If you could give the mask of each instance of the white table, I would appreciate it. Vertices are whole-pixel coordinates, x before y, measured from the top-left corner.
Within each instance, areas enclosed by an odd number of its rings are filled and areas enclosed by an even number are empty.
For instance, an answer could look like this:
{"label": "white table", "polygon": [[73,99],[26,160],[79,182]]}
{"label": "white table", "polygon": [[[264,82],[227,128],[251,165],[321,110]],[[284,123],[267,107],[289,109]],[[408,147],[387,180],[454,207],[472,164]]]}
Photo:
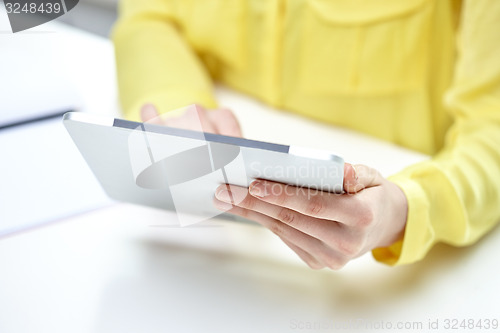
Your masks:
{"label": "white table", "polygon": [[[339,272],[310,270],[276,238],[261,227],[213,220],[210,224],[183,228],[170,228],[160,225],[172,217],[172,213],[124,204],[116,205],[77,216],[31,231],[0,239],[0,332],[121,332],[247,332],[334,331],[332,327],[344,320],[364,319],[377,327],[423,324],[422,329],[404,331],[428,331],[428,322],[439,320],[439,331],[450,332],[444,329],[445,319],[500,319],[500,285],[497,277],[499,272],[500,230],[496,229],[478,244],[465,249],[457,249],[441,245],[435,247],[424,261],[411,266],[392,268],[376,263],[369,254],[351,263]],[[388,175],[405,165],[424,159],[422,155],[348,131],[324,125],[270,109],[253,100],[219,87],[217,93],[221,102],[235,110],[247,137],[331,149],[346,157],[348,161],[370,164]],[[66,65],[80,91],[88,111],[114,113],[117,109],[112,48],[108,41],[59,25],[51,25],[61,38],[60,49],[70,53],[79,66]]]}

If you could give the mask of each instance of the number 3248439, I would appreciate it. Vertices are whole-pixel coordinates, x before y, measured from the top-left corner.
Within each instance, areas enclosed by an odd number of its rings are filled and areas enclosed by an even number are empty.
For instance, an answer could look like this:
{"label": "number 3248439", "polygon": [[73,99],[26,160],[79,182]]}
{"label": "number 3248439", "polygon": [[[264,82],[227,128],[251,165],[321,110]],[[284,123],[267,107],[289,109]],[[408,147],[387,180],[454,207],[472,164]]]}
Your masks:
{"label": "number 3248439", "polygon": [[7,14],[22,14],[20,13],[29,14],[57,14],[62,12],[62,8],[60,3],[56,2],[28,3],[20,4],[22,3],[10,3],[6,2],[5,5]]}

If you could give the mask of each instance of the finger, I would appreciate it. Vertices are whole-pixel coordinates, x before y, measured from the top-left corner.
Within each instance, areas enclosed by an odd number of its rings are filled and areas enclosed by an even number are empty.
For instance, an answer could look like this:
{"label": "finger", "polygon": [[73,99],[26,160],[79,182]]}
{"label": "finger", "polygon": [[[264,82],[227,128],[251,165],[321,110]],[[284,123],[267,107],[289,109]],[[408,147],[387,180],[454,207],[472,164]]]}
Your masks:
{"label": "finger", "polygon": [[365,217],[370,213],[368,204],[364,202],[363,198],[359,196],[340,195],[313,189],[302,188],[264,180],[257,180],[252,183],[249,188],[249,193],[253,196],[265,202],[278,206],[287,208],[310,217],[339,222],[348,225],[355,225],[365,221],[360,221],[360,216]]}
{"label": "finger", "polygon": [[344,166],[344,172],[343,187],[344,191],[348,193],[352,193],[353,189],[357,183],[358,179],[358,177],[356,171],[355,166],[349,163],[345,163]]}
{"label": "finger", "polygon": [[383,178],[378,171],[372,168],[368,167],[364,165],[352,165],[348,163],[345,163],[344,170],[344,191],[351,194],[356,193],[366,188],[377,186],[382,184]]}
{"label": "finger", "polygon": [[183,114],[177,117],[170,117],[164,120],[165,127],[166,126],[202,132],[216,133],[216,129],[208,118],[206,109],[199,105],[195,105],[189,107]]}
{"label": "finger", "polygon": [[283,242],[293,251],[298,255],[300,259],[306,263],[310,268],[315,269],[321,269],[325,267],[325,266],[320,263],[311,255],[298,246],[292,243],[284,238],[280,237]]}
{"label": "finger", "polygon": [[[256,222],[267,228],[272,232],[281,238],[287,239],[287,241],[295,244],[316,258],[316,261],[326,266],[325,262],[328,262],[330,257],[335,257],[334,251],[326,246],[321,241],[303,233],[268,216],[255,211],[246,209],[229,204],[214,197],[214,203],[215,207],[228,213],[243,217]],[[320,254],[315,256],[314,253]]]}
{"label": "finger", "polygon": [[336,244],[342,242],[339,240],[345,236],[345,230],[341,228],[339,223],[331,220],[320,219],[305,215],[291,209],[271,204],[249,195],[247,188],[230,185],[221,185],[216,191],[216,197],[220,200],[237,206],[246,209],[252,210],[260,213],[275,219],[310,236],[318,239],[328,244]]}
{"label": "finger", "polygon": [[245,209],[237,206],[232,205],[214,198],[214,205],[219,209],[226,212],[249,219],[267,228],[276,235],[300,248],[314,258],[315,261],[321,266],[333,269],[340,269],[348,262],[349,258],[331,248],[321,241],[317,239],[305,234],[270,217],[252,210]]}
{"label": "finger", "polygon": [[190,107],[186,112],[186,116],[185,118],[188,123],[196,130],[210,133],[219,134],[216,128],[208,116],[208,112],[205,108],[200,105],[196,104],[194,107]]}
{"label": "finger", "polygon": [[225,202],[244,209],[254,211],[272,218],[303,233],[321,241],[329,247],[345,257],[350,257],[357,256],[363,248],[364,244],[363,239],[356,231],[351,228],[347,228],[342,224],[334,221],[310,217],[293,210],[268,203],[260,200],[248,194],[248,189],[232,185],[225,185],[220,186],[216,192],[216,198],[221,201]]}
{"label": "finger", "polygon": [[153,104],[149,103],[142,105],[140,112],[141,114],[141,121],[146,122],[154,124],[162,124],[162,121],[158,112],[156,108]]}
{"label": "finger", "polygon": [[270,217],[255,211],[242,208],[220,200],[215,197],[213,201],[215,207],[225,212],[240,216],[256,222],[262,225],[270,230],[278,236],[286,239],[296,244],[306,244],[305,248],[309,250],[318,248],[323,245],[320,241],[282,223]]}
{"label": "finger", "polygon": [[225,108],[215,110],[207,112],[210,119],[212,123],[216,128],[217,132],[222,135],[237,137],[241,137],[242,135],[241,129],[239,124],[234,114],[230,110]]}

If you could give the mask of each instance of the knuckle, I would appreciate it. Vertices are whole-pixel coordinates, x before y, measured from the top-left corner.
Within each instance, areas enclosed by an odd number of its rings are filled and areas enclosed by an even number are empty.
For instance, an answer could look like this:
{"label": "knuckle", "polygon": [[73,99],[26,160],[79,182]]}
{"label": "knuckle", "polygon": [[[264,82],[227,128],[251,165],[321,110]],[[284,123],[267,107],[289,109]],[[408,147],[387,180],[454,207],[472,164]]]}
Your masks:
{"label": "knuckle", "polygon": [[374,218],[374,214],[372,210],[368,208],[361,208],[358,212],[358,217],[356,223],[356,227],[361,228],[359,229],[364,229],[372,225]]}
{"label": "knuckle", "polygon": [[316,216],[320,214],[324,211],[325,208],[324,203],[320,196],[313,196],[308,202],[306,207],[305,212],[307,215]]}
{"label": "knuckle", "polygon": [[310,260],[304,262],[308,265],[308,267],[314,270],[319,270],[325,267],[325,266],[316,261]]}
{"label": "knuckle", "polygon": [[355,257],[361,253],[362,247],[362,242],[358,240],[354,241],[346,242],[340,242],[338,245],[338,249],[341,254],[346,257],[351,258]]}
{"label": "knuckle", "polygon": [[365,185],[361,183],[358,183],[354,186],[353,191],[356,193],[361,192],[364,188],[365,190]]}
{"label": "knuckle", "polygon": [[275,198],[275,203],[279,206],[284,206],[288,201],[287,193],[286,190],[282,190],[280,186],[282,185],[278,185],[274,184],[271,188],[271,192],[272,194]]}
{"label": "knuckle", "polygon": [[325,263],[326,267],[327,267],[332,270],[339,270],[344,267],[345,263],[344,264],[341,260],[333,258],[329,258]]}
{"label": "knuckle", "polygon": [[382,177],[378,170],[364,165],[358,165],[360,166],[356,166],[356,170],[359,170],[360,174],[360,176],[364,178],[367,182],[371,184],[376,182],[377,180],[378,179]]}
{"label": "knuckle", "polygon": [[240,209],[239,212],[238,212],[241,217],[245,218],[249,218],[249,216],[250,210],[244,209]]}
{"label": "knuckle", "polygon": [[272,223],[272,224],[268,226],[269,230],[276,235],[281,236],[284,234],[282,225],[279,224],[281,223]]}
{"label": "knuckle", "polygon": [[321,252],[319,255],[319,261],[326,267],[333,270],[337,270],[343,267],[342,262],[335,256],[327,252]]}
{"label": "knuckle", "polygon": [[379,171],[376,169],[370,168],[369,174],[370,178],[371,181],[372,179],[372,182],[376,182],[378,178],[383,178]]}
{"label": "knuckle", "polygon": [[288,209],[284,208],[282,208],[279,213],[277,219],[282,222],[286,224],[292,225],[294,223],[296,216],[293,212]]}
{"label": "knuckle", "polygon": [[256,206],[257,203],[255,199],[249,195],[246,195],[240,203],[235,203],[239,206],[246,209],[250,210],[254,210]]}
{"label": "knuckle", "polygon": [[336,266],[333,268],[331,269],[335,270],[339,270],[343,268],[348,262],[350,260],[346,259],[340,259],[336,261]]}

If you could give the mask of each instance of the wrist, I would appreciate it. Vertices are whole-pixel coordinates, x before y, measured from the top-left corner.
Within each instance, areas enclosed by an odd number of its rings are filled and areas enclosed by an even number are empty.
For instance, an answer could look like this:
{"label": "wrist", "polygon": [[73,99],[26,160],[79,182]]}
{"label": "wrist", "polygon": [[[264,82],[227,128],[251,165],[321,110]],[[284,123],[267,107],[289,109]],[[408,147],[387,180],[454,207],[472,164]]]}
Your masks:
{"label": "wrist", "polygon": [[381,245],[383,247],[389,246],[393,244],[402,239],[404,236],[408,213],[408,201],[405,194],[401,188],[396,184],[390,181],[387,181],[391,193],[390,198],[389,217],[386,227],[386,233],[387,237]]}

